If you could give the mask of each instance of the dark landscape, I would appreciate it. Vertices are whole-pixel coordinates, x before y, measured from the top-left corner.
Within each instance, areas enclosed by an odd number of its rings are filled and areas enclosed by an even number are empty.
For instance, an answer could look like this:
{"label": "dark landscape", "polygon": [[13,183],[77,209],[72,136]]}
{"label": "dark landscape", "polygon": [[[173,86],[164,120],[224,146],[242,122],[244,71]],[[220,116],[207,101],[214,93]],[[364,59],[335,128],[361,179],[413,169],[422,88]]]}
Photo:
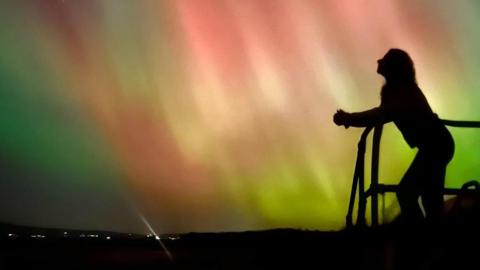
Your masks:
{"label": "dark landscape", "polygon": [[458,216],[445,227],[442,234],[426,229],[417,229],[408,231],[390,226],[382,226],[376,229],[367,228],[325,232],[304,230],[282,229],[233,233],[192,233],[177,235],[161,235],[161,241],[170,253],[170,258],[157,239],[153,236],[92,231],[80,231],[33,228],[1,224],[0,269],[92,269],[281,269],[427,269],[478,269],[479,236],[476,216],[471,216],[467,219]]}

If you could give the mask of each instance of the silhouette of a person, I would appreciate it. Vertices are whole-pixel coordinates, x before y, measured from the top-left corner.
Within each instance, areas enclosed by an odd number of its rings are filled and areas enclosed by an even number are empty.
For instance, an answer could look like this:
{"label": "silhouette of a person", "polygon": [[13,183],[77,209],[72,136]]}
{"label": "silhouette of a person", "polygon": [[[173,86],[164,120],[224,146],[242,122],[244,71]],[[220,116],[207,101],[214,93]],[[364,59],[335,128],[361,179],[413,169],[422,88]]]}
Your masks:
{"label": "silhouette of a person", "polygon": [[[401,210],[399,222],[405,226],[418,225],[425,219],[429,223],[434,224],[440,221],[443,215],[443,191],[445,179],[446,168],[454,153],[454,141],[449,131],[434,112],[433,112],[421,90],[417,85],[413,61],[405,51],[398,49],[390,49],[382,59],[378,60],[377,72],[386,79],[381,91],[381,106],[362,112],[348,113],[338,109],[333,118],[335,124],[339,125],[359,127],[373,126],[393,121],[411,148],[417,147],[418,151],[413,161],[400,182],[397,195]],[[421,197],[426,216],[424,218],[417,199]]]}

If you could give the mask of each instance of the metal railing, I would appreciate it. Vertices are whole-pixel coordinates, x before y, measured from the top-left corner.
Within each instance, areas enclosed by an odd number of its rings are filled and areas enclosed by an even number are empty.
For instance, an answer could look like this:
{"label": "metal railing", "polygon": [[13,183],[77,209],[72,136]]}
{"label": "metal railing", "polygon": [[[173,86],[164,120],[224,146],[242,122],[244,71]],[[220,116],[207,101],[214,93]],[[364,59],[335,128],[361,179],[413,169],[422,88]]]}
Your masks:
{"label": "metal railing", "polygon": [[[374,227],[378,226],[378,195],[390,192],[396,192],[398,185],[389,185],[380,183],[378,178],[379,162],[380,142],[383,128],[383,124],[381,125],[366,127],[361,135],[358,145],[357,157],[355,167],[351,192],[348,212],[346,218],[346,225],[348,229],[355,225],[363,227],[367,225],[365,215],[366,214],[367,200],[370,196],[371,202],[371,226]],[[371,162],[371,176],[369,189],[365,190],[365,176],[364,178],[366,144],[368,136],[373,129],[373,134]],[[447,126],[465,128],[480,128],[480,121],[463,121],[445,120],[440,120]],[[450,188],[444,188],[443,195],[458,195],[462,189]],[[357,189],[358,191],[358,207],[357,222],[353,224],[353,215],[356,199]]]}

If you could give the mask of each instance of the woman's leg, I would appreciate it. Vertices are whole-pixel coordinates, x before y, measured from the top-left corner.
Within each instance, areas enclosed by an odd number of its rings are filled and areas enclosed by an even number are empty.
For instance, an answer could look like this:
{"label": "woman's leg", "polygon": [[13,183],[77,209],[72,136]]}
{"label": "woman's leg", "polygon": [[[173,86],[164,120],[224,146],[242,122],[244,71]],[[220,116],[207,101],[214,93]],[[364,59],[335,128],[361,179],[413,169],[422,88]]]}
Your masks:
{"label": "woman's leg", "polygon": [[423,220],[423,216],[422,212],[418,203],[418,199],[421,193],[422,189],[422,176],[424,173],[424,169],[425,159],[422,153],[419,152],[412,163],[400,182],[399,187],[397,194],[398,201],[401,209],[401,213],[400,218],[402,223],[406,225],[415,225],[419,223]]}
{"label": "woman's leg", "polygon": [[443,214],[443,207],[444,202],[443,197],[443,193],[445,178],[446,168],[446,164],[439,163],[439,164],[431,166],[430,171],[425,177],[425,185],[424,191],[422,195],[422,203],[425,210],[426,216],[427,221],[431,224],[435,224],[440,222],[442,218]]}
{"label": "woman's leg", "polygon": [[443,196],[445,180],[446,168],[454,154],[454,143],[451,136],[438,144],[440,145],[436,148],[432,148],[428,153],[428,161],[425,168],[424,185],[423,194],[421,195],[422,199],[422,203],[425,210],[426,218],[428,223],[433,225],[440,223],[443,216],[444,204]]}

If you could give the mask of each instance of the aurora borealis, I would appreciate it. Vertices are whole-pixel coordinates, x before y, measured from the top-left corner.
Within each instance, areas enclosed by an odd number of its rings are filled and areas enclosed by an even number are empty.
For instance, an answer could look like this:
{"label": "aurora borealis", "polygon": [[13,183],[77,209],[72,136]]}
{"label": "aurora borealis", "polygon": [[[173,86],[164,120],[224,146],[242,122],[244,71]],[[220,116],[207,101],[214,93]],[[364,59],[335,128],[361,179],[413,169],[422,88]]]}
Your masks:
{"label": "aurora borealis", "polygon": [[[391,46],[405,49],[415,61],[418,82],[433,109],[442,118],[457,120],[480,120],[480,52],[480,4],[473,1],[335,0],[127,0],[42,0],[0,1],[0,138],[2,179],[0,183],[0,221],[30,225],[132,231],[146,231],[135,211],[144,214],[158,232],[233,231],[288,227],[328,230],[342,228],[346,214],[357,143],[361,129],[336,127],[331,116],[339,108],[349,111],[360,111],[378,105],[382,79],[376,72],[376,62]],[[480,130],[451,129],[456,141],[456,154],[447,172],[447,186],[458,187],[464,181],[479,176]],[[393,124],[385,126],[381,152],[380,181],[396,184],[416,152],[407,146]],[[395,213],[395,201],[388,197],[386,210]]]}

